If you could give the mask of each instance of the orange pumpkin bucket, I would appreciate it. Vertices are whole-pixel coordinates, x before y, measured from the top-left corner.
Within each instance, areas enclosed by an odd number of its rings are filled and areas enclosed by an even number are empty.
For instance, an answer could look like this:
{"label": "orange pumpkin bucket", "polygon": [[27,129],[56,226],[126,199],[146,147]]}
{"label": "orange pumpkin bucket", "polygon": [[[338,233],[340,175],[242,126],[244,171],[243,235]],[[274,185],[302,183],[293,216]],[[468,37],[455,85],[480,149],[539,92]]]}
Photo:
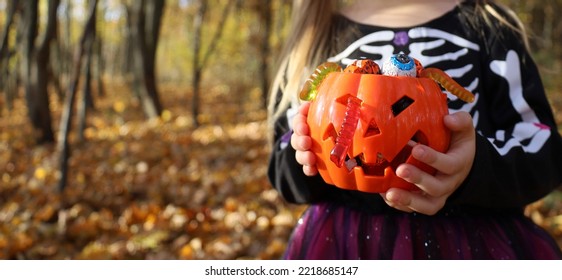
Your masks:
{"label": "orange pumpkin bucket", "polygon": [[354,71],[331,71],[311,78],[321,78],[314,87],[315,92],[308,116],[308,123],[313,144],[312,151],[317,156],[317,165],[320,175],[328,183],[344,189],[375,193],[386,192],[390,187],[415,190],[416,186],[396,176],[396,168],[403,163],[410,163],[430,174],[434,174],[435,170],[429,166],[414,159],[410,154],[414,142],[426,145],[443,153],[449,148],[450,133],[443,123],[443,117],[448,114],[447,99],[436,80],[424,77],[390,76],[378,74],[363,74],[353,66]]}

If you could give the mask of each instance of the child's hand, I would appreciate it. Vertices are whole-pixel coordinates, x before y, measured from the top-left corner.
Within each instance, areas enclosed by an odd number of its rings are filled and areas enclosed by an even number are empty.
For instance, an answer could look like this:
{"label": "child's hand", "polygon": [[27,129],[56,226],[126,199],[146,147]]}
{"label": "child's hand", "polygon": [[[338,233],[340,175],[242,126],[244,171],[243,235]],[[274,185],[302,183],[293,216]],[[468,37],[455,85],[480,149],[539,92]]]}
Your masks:
{"label": "child's hand", "polygon": [[310,102],[305,102],[299,107],[299,111],[293,120],[293,133],[291,137],[291,145],[296,151],[296,159],[299,164],[303,165],[303,173],[308,176],[313,176],[317,174],[318,170],[316,166],[316,155],[310,150],[312,146],[312,140],[310,136],[310,130],[307,121],[307,117],[310,106]]}
{"label": "child's hand", "polygon": [[407,191],[402,189],[392,188],[385,193],[381,194],[387,204],[397,209],[408,212],[416,212],[429,215],[433,215],[443,207],[447,199],[461,184],[465,179],[470,171],[475,155],[475,131],[472,122],[471,116],[465,112],[459,112],[454,114],[446,116],[444,120],[445,124],[451,131],[451,140],[449,150],[445,153],[438,152],[424,145],[419,144],[414,147],[411,154],[417,159],[435,168],[437,171],[436,175],[432,176],[409,164],[403,164],[398,167],[396,172],[398,176],[409,182],[416,184],[422,191]]}

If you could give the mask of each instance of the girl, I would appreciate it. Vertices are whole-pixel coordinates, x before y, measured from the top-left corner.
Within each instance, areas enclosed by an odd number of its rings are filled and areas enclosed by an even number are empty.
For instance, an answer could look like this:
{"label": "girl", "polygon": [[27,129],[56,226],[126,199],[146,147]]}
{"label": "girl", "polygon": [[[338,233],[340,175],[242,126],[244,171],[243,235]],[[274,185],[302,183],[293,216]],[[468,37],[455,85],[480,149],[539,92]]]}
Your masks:
{"label": "girl", "polygon": [[[275,139],[268,175],[273,185],[288,202],[311,204],[294,230],[285,257],[289,259],[561,259],[562,253],[551,237],[523,214],[524,206],[546,195],[562,183],[562,140],[559,134],[536,67],[528,52],[524,30],[511,11],[493,1],[471,0],[402,0],[386,1],[358,0],[336,12],[336,1],[294,0],[293,24],[272,90],[270,113]],[[345,190],[326,184],[318,174],[306,120],[309,103],[299,104],[297,95],[304,80],[322,61],[333,61],[345,66],[356,59],[369,58],[381,65],[388,57],[401,52],[416,58],[426,67],[441,68],[476,96],[475,102],[467,104],[450,95],[449,108],[450,114],[443,119],[452,134],[449,150],[443,154],[419,143],[412,148],[413,157],[435,168],[438,173],[430,175],[409,164],[402,164],[395,170],[398,176],[416,185],[422,191],[413,192],[392,188],[385,193],[377,194]]]}

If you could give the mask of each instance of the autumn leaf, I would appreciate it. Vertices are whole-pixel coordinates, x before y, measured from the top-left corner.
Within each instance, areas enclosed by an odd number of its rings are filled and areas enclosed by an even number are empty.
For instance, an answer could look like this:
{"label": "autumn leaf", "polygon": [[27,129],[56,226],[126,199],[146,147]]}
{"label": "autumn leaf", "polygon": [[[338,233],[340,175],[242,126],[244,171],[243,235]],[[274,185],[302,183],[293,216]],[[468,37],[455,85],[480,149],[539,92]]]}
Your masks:
{"label": "autumn leaf", "polygon": [[[80,143],[73,140],[68,185],[62,194],[55,189],[58,178],[57,151],[53,148],[35,147],[31,141],[21,141],[29,136],[28,124],[24,114],[23,104],[19,104],[10,120],[0,119],[0,130],[8,145],[0,144],[0,193],[4,202],[0,206],[0,258],[59,259],[142,259],[161,258],[184,259],[220,259],[224,258],[265,259],[280,258],[293,226],[303,209],[286,204],[270,186],[266,177],[269,148],[265,112],[249,114],[231,108],[228,103],[218,103],[202,113],[214,122],[195,128],[182,105],[187,103],[182,88],[164,88],[167,93],[164,103],[167,108],[158,120],[146,121],[126,98],[131,96],[115,94],[97,102],[97,111],[91,115],[85,141]],[[108,84],[108,90],[131,94],[119,84]],[[224,120],[219,121],[210,113],[223,112]],[[20,123],[15,126],[14,117]]]}

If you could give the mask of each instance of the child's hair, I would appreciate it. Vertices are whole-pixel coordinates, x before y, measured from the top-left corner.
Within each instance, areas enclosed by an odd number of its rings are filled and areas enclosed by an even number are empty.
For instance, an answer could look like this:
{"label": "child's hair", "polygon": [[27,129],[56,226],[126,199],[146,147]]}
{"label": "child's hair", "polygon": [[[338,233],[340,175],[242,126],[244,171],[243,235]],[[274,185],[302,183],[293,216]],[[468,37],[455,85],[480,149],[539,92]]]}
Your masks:
{"label": "child's hair", "polygon": [[[336,37],[333,19],[337,8],[341,1],[333,0],[293,0],[291,28],[280,57],[279,67],[272,84],[270,91],[270,98],[268,108],[268,114],[271,125],[292,103],[297,104],[298,100],[297,95],[302,84],[315,67],[328,58]],[[515,14],[509,9],[497,3],[493,0],[465,0],[465,2],[472,2],[477,5],[472,14],[466,14],[466,18],[475,30],[481,30],[483,25],[495,28],[494,22],[498,22],[519,33],[526,46],[527,42],[525,30]],[[278,92],[282,92],[281,97]]]}
{"label": "child's hair", "polygon": [[[279,66],[271,87],[269,104],[268,109],[270,120],[277,119],[282,112],[288,107],[291,102],[297,102],[297,93],[306,73],[311,72],[312,65],[316,65],[321,61],[327,58],[327,49],[330,45],[328,41],[332,27],[332,17],[334,13],[334,7],[336,0],[321,1],[319,0],[293,0],[292,12],[291,16],[292,20],[290,30],[280,57]],[[283,92],[281,99],[277,99],[279,91]]]}

